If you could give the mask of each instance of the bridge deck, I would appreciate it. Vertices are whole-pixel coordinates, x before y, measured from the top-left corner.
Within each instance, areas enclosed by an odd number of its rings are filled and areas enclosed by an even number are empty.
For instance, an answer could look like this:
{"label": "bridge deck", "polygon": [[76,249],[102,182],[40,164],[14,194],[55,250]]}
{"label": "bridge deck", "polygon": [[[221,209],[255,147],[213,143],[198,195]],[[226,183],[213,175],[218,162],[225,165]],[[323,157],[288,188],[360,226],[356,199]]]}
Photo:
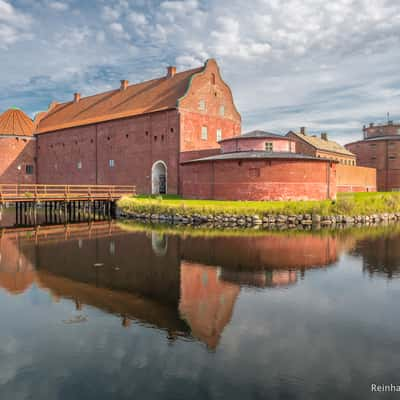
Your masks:
{"label": "bridge deck", "polygon": [[126,195],[133,195],[136,193],[135,186],[127,185],[64,185],[30,184],[0,184],[0,204],[8,202],[34,202],[57,201],[81,201],[104,200],[114,201]]}

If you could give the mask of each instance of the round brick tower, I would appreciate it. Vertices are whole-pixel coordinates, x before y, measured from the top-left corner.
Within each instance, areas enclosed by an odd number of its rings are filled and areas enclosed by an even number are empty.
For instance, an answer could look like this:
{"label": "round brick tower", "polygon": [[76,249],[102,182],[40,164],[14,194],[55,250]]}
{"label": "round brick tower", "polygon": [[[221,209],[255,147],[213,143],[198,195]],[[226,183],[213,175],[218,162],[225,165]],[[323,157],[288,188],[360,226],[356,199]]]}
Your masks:
{"label": "round brick tower", "polygon": [[16,108],[12,108],[0,115],[0,183],[14,184],[31,183],[36,183],[35,153],[36,151],[35,144],[34,129],[35,129],[33,121],[22,111]]}

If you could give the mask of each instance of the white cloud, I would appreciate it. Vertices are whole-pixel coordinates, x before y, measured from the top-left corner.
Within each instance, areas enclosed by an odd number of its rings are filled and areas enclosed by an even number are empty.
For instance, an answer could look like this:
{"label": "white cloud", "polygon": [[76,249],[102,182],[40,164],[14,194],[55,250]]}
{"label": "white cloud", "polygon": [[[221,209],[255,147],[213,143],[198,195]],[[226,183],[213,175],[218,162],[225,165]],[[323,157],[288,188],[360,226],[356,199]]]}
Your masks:
{"label": "white cloud", "polygon": [[128,21],[136,25],[141,26],[147,25],[148,22],[146,17],[144,14],[136,12],[132,12],[127,16]]}
{"label": "white cloud", "polygon": [[54,1],[55,2],[51,2],[49,5],[50,8],[56,11],[62,12],[68,10],[70,5],[64,2]]}
{"label": "white cloud", "polygon": [[83,27],[79,28],[71,28],[70,30],[59,33],[56,34],[56,46],[60,48],[69,47],[77,47],[81,46],[85,42],[92,36],[92,33],[88,27]]}
{"label": "white cloud", "polygon": [[[8,49],[8,56],[1,64],[0,89],[9,96],[0,97],[0,106],[10,98],[9,82],[47,74],[60,86],[79,85],[95,88],[105,87],[122,77],[129,77],[132,81],[159,76],[165,64],[175,62],[179,68],[191,68],[202,64],[207,58],[215,57],[220,65],[223,76],[231,86],[246,129],[250,127],[283,130],[304,125],[323,130],[335,129],[342,135],[356,126],[390,112],[400,119],[399,100],[400,79],[396,69],[400,59],[400,3],[389,0],[339,0],[332,2],[321,0],[252,0],[251,6],[245,7],[242,0],[196,1],[165,0],[158,6],[153,2],[120,0],[113,2],[88,0],[80,9],[74,1],[78,17],[70,14],[61,23],[49,9],[47,14],[40,7],[29,9],[33,20],[26,10],[16,9],[10,1],[0,0],[0,47]],[[34,50],[26,40],[34,34],[36,38]],[[27,56],[32,62],[25,65],[18,61]],[[39,109],[38,105],[32,103],[32,109]],[[106,71],[96,75],[102,68]],[[53,2],[63,4],[62,0]]]}
{"label": "white cloud", "polygon": [[113,21],[113,20],[117,20],[120,16],[120,11],[116,9],[109,6],[104,6],[102,11],[102,15],[103,19]]}
{"label": "white cloud", "polygon": [[32,20],[30,16],[24,13],[17,11],[12,5],[12,4],[4,0],[0,0],[0,48],[5,49],[10,45],[22,40],[31,39],[33,36],[30,30]]}

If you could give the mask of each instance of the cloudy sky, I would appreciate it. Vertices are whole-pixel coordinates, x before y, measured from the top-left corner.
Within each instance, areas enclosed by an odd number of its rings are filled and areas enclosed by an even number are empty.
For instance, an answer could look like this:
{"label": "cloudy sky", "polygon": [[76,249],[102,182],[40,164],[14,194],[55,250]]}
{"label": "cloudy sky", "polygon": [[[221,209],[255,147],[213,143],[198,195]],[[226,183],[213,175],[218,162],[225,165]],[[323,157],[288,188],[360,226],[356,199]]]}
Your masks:
{"label": "cloudy sky", "polygon": [[400,119],[400,78],[398,72],[400,57],[400,2],[396,0],[269,0],[186,0],[182,1],[122,0],[112,2],[104,0],[0,0],[0,112],[11,106],[19,106],[32,116],[38,111],[44,110],[52,100],[64,101],[71,100],[74,90],[86,95],[118,87],[120,78],[135,82],[163,75],[167,65],[175,65],[180,69],[195,67],[212,57],[217,59],[224,78],[232,87],[236,103],[242,116],[244,130],[258,128],[280,133],[305,125],[313,132],[328,131],[330,136],[343,143],[359,137],[361,126],[371,121],[384,122],[389,111],[392,119]]}

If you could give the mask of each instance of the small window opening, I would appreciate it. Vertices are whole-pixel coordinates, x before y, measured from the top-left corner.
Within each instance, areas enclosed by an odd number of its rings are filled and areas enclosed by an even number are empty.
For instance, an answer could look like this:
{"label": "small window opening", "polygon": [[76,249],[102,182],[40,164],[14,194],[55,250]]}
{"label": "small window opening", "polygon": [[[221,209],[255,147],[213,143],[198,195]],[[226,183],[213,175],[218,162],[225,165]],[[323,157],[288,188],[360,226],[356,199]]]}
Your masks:
{"label": "small window opening", "polygon": [[271,142],[266,142],[265,145],[265,151],[270,152],[274,151],[273,150],[273,143]]}

